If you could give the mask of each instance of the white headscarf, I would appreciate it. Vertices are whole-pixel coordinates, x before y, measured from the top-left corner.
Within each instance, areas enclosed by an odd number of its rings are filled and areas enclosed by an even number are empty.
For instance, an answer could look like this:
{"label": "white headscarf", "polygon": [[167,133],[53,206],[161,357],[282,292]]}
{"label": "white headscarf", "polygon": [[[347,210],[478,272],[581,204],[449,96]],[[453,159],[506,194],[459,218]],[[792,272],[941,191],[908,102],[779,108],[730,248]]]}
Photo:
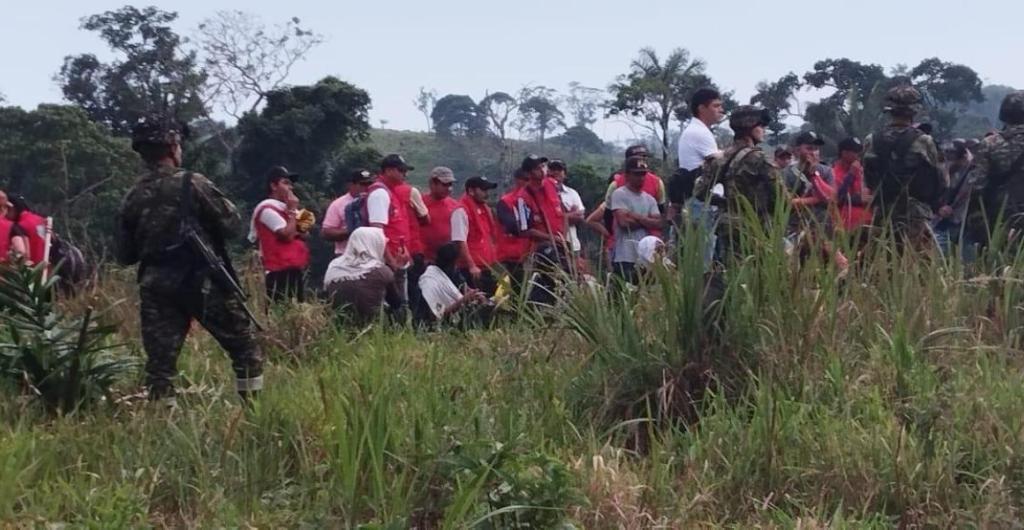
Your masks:
{"label": "white headscarf", "polygon": [[324,284],[325,288],[334,282],[361,279],[373,270],[385,265],[384,258],[386,241],[382,228],[372,227],[361,227],[353,231],[349,238],[344,253],[330,262],[324,277]]}
{"label": "white headscarf", "polygon": [[664,244],[662,240],[656,236],[650,236],[650,235],[641,239],[638,244],[638,254],[640,265],[647,267],[649,267],[655,263],[657,251]]}

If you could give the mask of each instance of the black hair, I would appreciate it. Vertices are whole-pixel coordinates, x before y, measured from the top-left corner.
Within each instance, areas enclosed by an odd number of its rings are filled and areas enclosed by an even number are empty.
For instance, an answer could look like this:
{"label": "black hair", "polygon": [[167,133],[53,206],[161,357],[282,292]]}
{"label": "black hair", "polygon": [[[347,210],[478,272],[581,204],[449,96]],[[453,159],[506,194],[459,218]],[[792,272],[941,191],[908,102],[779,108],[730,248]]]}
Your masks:
{"label": "black hair", "polygon": [[721,95],[716,89],[705,87],[697,90],[691,98],[689,107],[691,115],[696,119],[698,115],[698,110],[700,106],[705,105],[717,99],[718,100],[722,99]]}
{"label": "black hair", "polygon": [[449,242],[439,248],[436,254],[435,265],[446,272],[454,268],[454,266],[460,255],[460,245],[456,242]]}
{"label": "black hair", "polygon": [[146,164],[154,164],[165,158],[172,156],[172,146],[167,144],[147,143],[138,143],[133,147]]}

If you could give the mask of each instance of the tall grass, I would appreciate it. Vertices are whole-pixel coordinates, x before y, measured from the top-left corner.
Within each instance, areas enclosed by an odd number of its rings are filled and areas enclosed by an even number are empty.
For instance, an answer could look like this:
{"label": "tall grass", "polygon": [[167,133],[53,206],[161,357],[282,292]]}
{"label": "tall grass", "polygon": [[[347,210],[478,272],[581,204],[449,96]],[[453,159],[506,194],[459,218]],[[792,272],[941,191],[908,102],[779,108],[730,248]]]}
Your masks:
{"label": "tall grass", "polygon": [[[550,528],[569,523],[581,528],[802,527],[1011,527],[1020,520],[1024,499],[1024,387],[1021,383],[1021,260],[1006,245],[966,267],[948,259],[893,252],[891,241],[873,245],[845,276],[822,253],[810,252],[803,262],[783,251],[779,227],[750,233],[741,243],[752,257],[732,262],[719,274],[704,274],[701,233],[684,232],[673,268],[658,268],[638,291],[575,288],[552,308],[490,330],[431,332],[375,327],[360,333],[333,326],[328,308],[316,304],[266,311],[267,324],[284,338],[267,339],[267,390],[249,411],[235,401],[228,364],[206,334],[194,333],[182,358],[181,406],[174,412],[130,402],[70,417],[53,417],[4,391],[0,411],[0,520],[14,528],[64,524],[75,527]],[[118,282],[99,289],[130,298],[132,289]]]}

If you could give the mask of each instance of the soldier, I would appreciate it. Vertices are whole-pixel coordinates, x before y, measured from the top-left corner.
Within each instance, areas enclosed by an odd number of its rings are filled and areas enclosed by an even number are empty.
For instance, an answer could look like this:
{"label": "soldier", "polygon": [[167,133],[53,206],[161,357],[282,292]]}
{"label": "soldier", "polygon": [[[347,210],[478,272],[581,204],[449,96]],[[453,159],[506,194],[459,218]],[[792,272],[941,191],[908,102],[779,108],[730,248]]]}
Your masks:
{"label": "soldier", "polygon": [[921,106],[922,96],[914,87],[902,83],[890,89],[887,94],[888,106],[884,109],[890,116],[890,123],[866,138],[864,152],[864,172],[868,187],[873,193],[874,225],[890,227],[900,248],[907,245],[920,250],[934,248],[934,238],[930,225],[933,209],[945,190],[946,184],[939,160],[937,148],[931,136],[914,127],[913,121]]}
{"label": "soldier", "polygon": [[977,241],[987,241],[989,233],[999,218],[1017,234],[1024,228],[1024,91],[1015,91],[1005,96],[1000,108],[999,118],[1005,125],[1003,130],[984,139],[978,148],[973,176],[975,189],[980,190],[979,209],[971,213],[969,221],[972,233]]}
{"label": "soldier", "polygon": [[[206,177],[180,168],[182,157],[181,143],[188,130],[159,116],[141,119],[132,129],[133,148],[144,160],[147,170],[123,199],[118,226],[118,260],[125,265],[139,264],[140,321],[143,345],[147,353],[146,382],[149,398],[175,405],[172,379],[176,374],[176,362],[193,318],[202,324],[229,354],[236,377],[236,389],[245,401],[262,387],[262,356],[241,300],[231,295],[226,287],[210,278],[205,265],[182,237],[182,219],[190,219],[201,238],[216,251],[230,270],[230,262],[224,248],[224,239],[238,234],[241,224],[237,209]],[[186,185],[185,176],[190,176],[191,186]]]}
{"label": "soldier", "polygon": [[741,226],[743,209],[741,199],[748,203],[762,224],[767,224],[773,212],[780,179],[779,171],[770,157],[758,146],[764,139],[766,125],[770,123],[770,117],[766,110],[759,107],[746,105],[738,107],[730,115],[729,124],[735,135],[734,144],[724,151],[723,156],[709,159],[705,164],[702,175],[695,184],[694,195],[701,200],[711,200],[710,193],[715,184],[723,184],[725,199],[715,199],[724,209],[718,224],[718,234],[720,243],[719,256],[723,258],[730,254],[739,252],[739,231]]}

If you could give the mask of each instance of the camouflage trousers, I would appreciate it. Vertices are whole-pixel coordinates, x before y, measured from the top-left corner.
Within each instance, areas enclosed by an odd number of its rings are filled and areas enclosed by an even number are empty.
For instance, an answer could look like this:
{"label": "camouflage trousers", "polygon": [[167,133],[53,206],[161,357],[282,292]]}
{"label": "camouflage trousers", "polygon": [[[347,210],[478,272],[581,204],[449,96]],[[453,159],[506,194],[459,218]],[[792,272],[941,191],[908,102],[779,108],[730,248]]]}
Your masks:
{"label": "camouflage trousers", "polygon": [[152,399],[174,396],[173,378],[177,372],[177,359],[193,320],[199,321],[229,355],[236,377],[236,388],[242,395],[262,389],[262,371],[263,358],[254,336],[251,324],[237,299],[228,295],[215,285],[211,286],[205,294],[201,288],[187,288],[172,292],[143,285],[140,289],[140,308],[142,341],[148,357],[146,365],[146,384]]}
{"label": "camouflage trousers", "polygon": [[879,209],[875,211],[874,227],[879,228],[888,227],[895,241],[899,251],[910,249],[920,253],[930,253],[938,250],[938,243],[931,224],[931,214],[930,209],[922,208],[911,208],[907,210],[893,210],[887,211]]}

